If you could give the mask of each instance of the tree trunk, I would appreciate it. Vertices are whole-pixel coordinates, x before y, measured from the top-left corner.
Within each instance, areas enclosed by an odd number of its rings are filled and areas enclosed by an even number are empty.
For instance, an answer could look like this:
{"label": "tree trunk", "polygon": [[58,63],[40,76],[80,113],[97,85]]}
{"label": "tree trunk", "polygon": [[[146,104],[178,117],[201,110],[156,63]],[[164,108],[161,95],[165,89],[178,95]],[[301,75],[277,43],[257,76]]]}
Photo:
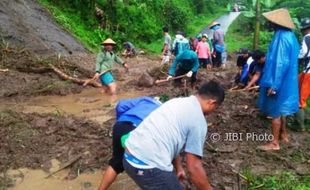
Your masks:
{"label": "tree trunk", "polygon": [[260,8],[260,0],[256,0],[256,12],[255,10],[256,14],[255,27],[254,37],[253,46],[253,50],[255,50],[259,48],[259,42],[260,26],[260,13],[261,15],[260,11],[261,13]]}
{"label": "tree trunk", "polygon": [[49,65],[49,66],[58,76],[64,80],[69,80],[73,82],[78,84],[83,85],[87,82],[87,84],[95,87],[100,87],[103,86],[99,83],[95,81],[92,81],[88,82],[88,80],[85,80],[72,77],[66,74],[56,67],[54,65],[50,64]]}

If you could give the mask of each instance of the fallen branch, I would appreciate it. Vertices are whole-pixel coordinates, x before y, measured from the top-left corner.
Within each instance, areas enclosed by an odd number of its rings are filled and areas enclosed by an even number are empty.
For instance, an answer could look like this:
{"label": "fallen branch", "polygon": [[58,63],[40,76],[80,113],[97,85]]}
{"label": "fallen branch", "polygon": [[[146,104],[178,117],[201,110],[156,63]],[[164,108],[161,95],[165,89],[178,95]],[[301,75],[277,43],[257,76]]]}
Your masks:
{"label": "fallen branch", "polygon": [[52,172],[47,176],[44,178],[48,178],[53,175],[68,167],[74,163],[81,158],[82,154],[77,155],[76,157],[74,157],[66,162],[61,166],[60,167],[59,169],[53,172]]}
{"label": "fallen branch", "polygon": [[237,90],[241,88],[241,86],[235,86],[231,88],[227,91],[231,91],[229,92]]}
{"label": "fallen branch", "polygon": [[259,89],[259,86],[254,86],[247,89],[244,88],[240,89],[239,89],[238,85],[237,87],[234,87],[228,90],[231,92],[234,92],[247,91]]}
{"label": "fallen branch", "polygon": [[[88,81],[86,80],[84,80],[72,77],[66,74],[59,69],[54,66],[55,65],[49,64],[49,66],[58,76],[64,80],[69,80],[80,85],[82,85]],[[103,86],[99,83],[95,81],[90,81],[92,82],[88,82],[87,84],[95,87],[99,87]]]}

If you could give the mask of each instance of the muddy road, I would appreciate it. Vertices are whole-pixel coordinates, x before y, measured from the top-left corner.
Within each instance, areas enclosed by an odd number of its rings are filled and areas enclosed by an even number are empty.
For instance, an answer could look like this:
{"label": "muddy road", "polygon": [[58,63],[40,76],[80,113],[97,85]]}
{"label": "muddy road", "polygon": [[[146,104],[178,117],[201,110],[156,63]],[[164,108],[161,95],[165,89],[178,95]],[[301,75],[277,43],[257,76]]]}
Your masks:
{"label": "muddy road", "polygon": [[[92,87],[85,87],[59,79],[53,72],[31,73],[28,69],[41,68],[43,62],[28,56],[32,54],[22,52],[18,53],[13,49],[9,52],[2,53],[1,68],[8,68],[9,72],[0,72],[0,77],[2,85],[0,103],[0,156],[0,187],[14,190],[23,189],[35,190],[50,189],[96,189],[103,171],[106,166],[111,155],[111,129],[115,120],[114,106],[118,99],[135,97],[143,95],[155,95],[170,98],[192,94],[196,91],[189,88],[176,89],[169,83],[149,88],[138,85],[140,75],[147,70],[155,78],[166,78],[165,68],[159,67],[160,60],[156,57],[143,56],[138,59],[134,58],[128,60],[131,67],[130,72],[126,74],[122,68],[116,67],[113,71],[118,81],[119,89],[119,94],[116,100],[111,100],[109,96],[100,94],[100,90]],[[225,101],[219,110],[207,117],[209,125],[208,139],[205,145],[204,165],[215,189],[245,189],[250,182],[239,176],[246,170],[250,170],[255,174],[275,174],[285,170],[300,175],[310,174],[310,146],[310,134],[290,131],[290,143],[282,145],[283,149],[276,153],[268,153],[259,151],[255,148],[266,141],[259,136],[270,134],[270,121],[260,114],[255,105],[257,93],[233,92],[227,91]],[[233,65],[233,55],[225,70],[217,70],[206,72],[203,68],[198,72],[199,83],[207,80],[216,80],[222,83],[227,90],[231,87],[235,71]],[[91,71],[86,71],[69,61],[63,60],[54,60],[55,64],[71,75],[75,75],[82,79],[91,76]],[[136,189],[136,187],[126,175],[122,175],[112,188],[116,190],[123,189]],[[66,83],[66,88],[59,86],[42,92],[38,86],[45,87],[57,83]],[[47,178],[48,174],[69,162],[69,166]],[[243,134],[237,139],[227,139],[227,135],[234,133]],[[257,137],[247,138],[248,133]],[[39,92],[33,93],[35,89],[39,88]],[[215,136],[221,137],[215,140]]]}
{"label": "muddy road", "polygon": [[[215,20],[216,21],[220,23],[221,25],[221,27],[225,34],[227,32],[229,27],[232,23],[241,13],[242,12],[229,12],[229,13],[222,16]],[[210,27],[207,27],[203,29],[200,33],[202,34],[207,33],[208,35],[208,36],[212,37],[213,35],[212,29],[211,31],[209,28]]]}

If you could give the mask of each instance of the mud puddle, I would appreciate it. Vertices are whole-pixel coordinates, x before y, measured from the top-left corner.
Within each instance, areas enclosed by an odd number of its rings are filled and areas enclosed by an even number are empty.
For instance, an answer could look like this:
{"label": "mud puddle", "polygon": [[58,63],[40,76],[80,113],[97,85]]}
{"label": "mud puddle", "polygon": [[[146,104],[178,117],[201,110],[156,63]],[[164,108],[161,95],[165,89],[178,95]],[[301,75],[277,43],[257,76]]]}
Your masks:
{"label": "mud puddle", "polygon": [[108,120],[112,118],[111,114],[108,114],[114,107],[117,101],[121,99],[132,98],[140,96],[144,93],[140,91],[133,91],[120,94],[115,97],[111,97],[110,95],[104,94],[100,92],[100,89],[86,89],[79,94],[73,94],[65,96],[43,96],[33,97],[23,102],[10,101],[4,100],[0,101],[0,110],[7,109],[17,110],[26,113],[44,113],[67,114],[71,114],[78,117],[84,117],[91,120],[101,123]]}
{"label": "mud puddle", "polygon": [[[102,170],[97,170],[90,173],[84,173],[80,175],[76,178],[72,180],[67,180],[66,178],[70,171],[68,170],[63,170],[47,178],[49,174],[41,170],[37,170],[25,168],[21,168],[16,170],[10,170],[6,173],[14,182],[16,185],[8,190],[72,190],[96,190],[99,186],[100,181],[102,177]],[[118,175],[118,177],[116,182],[112,185],[110,189],[114,190],[137,189],[133,182],[124,174]],[[58,170],[60,166],[60,162],[54,158],[51,162],[52,164],[50,171],[51,172]]]}

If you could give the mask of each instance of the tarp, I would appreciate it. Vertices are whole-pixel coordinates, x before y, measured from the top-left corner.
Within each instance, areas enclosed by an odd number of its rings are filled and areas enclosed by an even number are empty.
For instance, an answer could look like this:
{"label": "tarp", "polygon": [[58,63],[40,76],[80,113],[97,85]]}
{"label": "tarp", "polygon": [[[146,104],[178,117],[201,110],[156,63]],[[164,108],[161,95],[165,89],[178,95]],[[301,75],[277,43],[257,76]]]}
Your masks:
{"label": "tarp", "polygon": [[[299,108],[298,75],[298,59],[299,45],[295,35],[291,30],[281,29],[277,29],[270,45],[267,53],[266,62],[263,73],[260,86],[260,92],[258,104],[259,107],[262,112],[274,118],[281,116],[291,115],[292,114],[298,112]],[[271,88],[276,91],[276,95],[267,96],[267,92],[269,88]]]}

